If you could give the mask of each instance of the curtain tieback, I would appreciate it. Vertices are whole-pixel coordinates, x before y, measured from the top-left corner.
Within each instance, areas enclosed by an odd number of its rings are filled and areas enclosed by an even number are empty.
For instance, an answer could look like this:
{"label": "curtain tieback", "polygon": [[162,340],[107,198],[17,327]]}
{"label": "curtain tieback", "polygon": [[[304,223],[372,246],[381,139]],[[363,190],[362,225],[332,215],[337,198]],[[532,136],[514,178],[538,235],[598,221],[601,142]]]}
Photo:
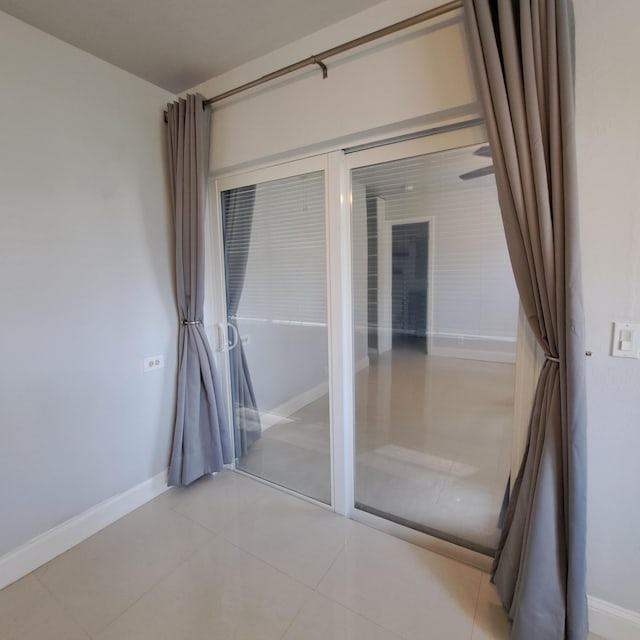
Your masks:
{"label": "curtain tieback", "polygon": [[551,356],[550,354],[546,354],[545,352],[545,359],[549,361],[554,362],[559,364],[560,362],[560,361],[559,357]]}
{"label": "curtain tieback", "polygon": [[184,326],[191,326],[198,325],[202,324],[201,321],[192,321],[184,320],[180,323]]}

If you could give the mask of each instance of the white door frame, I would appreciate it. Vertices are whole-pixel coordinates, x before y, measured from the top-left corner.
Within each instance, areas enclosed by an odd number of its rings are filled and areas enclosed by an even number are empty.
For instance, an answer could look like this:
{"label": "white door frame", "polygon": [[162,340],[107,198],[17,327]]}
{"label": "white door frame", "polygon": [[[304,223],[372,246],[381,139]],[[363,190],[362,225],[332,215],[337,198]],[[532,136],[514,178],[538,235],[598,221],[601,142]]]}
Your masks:
{"label": "white door frame", "polygon": [[[338,151],[235,174],[211,178],[210,187],[209,253],[211,257],[208,288],[207,326],[216,355],[216,362],[224,382],[226,407],[230,419],[232,412],[229,363],[226,351],[228,345],[224,332],[211,330],[226,323],[226,293],[220,193],[224,190],[319,170],[325,171],[326,207],[328,319],[329,327],[329,374],[331,427],[330,431],[332,495],[332,509],[340,514],[360,520],[412,542],[485,568],[489,561],[485,556],[354,509],[355,432],[355,375],[353,329],[352,246],[351,211],[351,170],[355,168],[485,142],[486,135],[481,127],[470,127],[425,138],[420,138],[348,154]],[[530,339],[522,339],[527,325],[521,321],[518,336],[518,355],[516,363],[516,405],[514,419],[514,445],[512,457],[512,470],[519,466],[527,431],[533,384],[536,379],[536,355]],[[433,330],[433,274],[435,222],[431,215],[412,219],[398,220],[396,224],[429,221],[429,292],[427,334]]]}
{"label": "white door frame", "polygon": [[[227,190],[281,179],[293,176],[322,171],[325,177],[325,215],[327,282],[327,314],[329,342],[328,347],[331,426],[330,430],[331,464],[331,504],[327,505],[312,498],[300,494],[286,487],[275,485],[279,488],[325,508],[334,509],[337,502],[336,493],[341,494],[337,487],[345,483],[344,474],[340,474],[335,464],[336,456],[334,449],[338,448],[334,415],[339,415],[342,406],[339,401],[340,394],[335,392],[336,374],[340,383],[340,367],[332,365],[338,351],[343,346],[335,333],[340,324],[334,317],[335,313],[330,301],[340,293],[335,284],[335,274],[332,275],[332,267],[342,269],[342,263],[336,263],[331,251],[330,231],[335,225],[330,223],[330,213],[335,207],[334,196],[335,167],[330,177],[329,168],[332,154],[323,154],[210,179],[209,196],[208,244],[211,249],[207,254],[211,256],[207,290],[208,295],[206,328],[213,347],[216,364],[223,383],[225,408],[229,426],[229,436],[234,444],[230,362],[228,355],[229,344],[226,333],[227,317],[227,302],[221,198],[221,193]],[[251,477],[266,484],[274,484],[255,476]],[[340,305],[332,305],[339,311]],[[333,346],[336,339],[339,347]],[[234,460],[232,467],[237,468]],[[333,406],[337,400],[339,406]]]}

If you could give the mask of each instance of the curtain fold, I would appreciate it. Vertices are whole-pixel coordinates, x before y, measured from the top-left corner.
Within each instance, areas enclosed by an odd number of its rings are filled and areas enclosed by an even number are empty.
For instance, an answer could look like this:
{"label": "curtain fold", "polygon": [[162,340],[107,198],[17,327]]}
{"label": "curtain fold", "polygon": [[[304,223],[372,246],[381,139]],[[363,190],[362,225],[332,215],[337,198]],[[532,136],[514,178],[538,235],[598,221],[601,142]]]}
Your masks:
{"label": "curtain fold", "polygon": [[167,106],[167,140],[170,192],[175,224],[175,261],[176,295],[180,325],[179,330],[177,401],[172,452],[170,462],[168,483],[172,486],[187,485],[203,475],[220,470],[234,460],[225,413],[218,399],[223,398],[210,346],[203,325],[205,247],[204,224],[207,190],[210,113],[203,106],[203,98],[199,95],[190,95]]}
{"label": "curtain fold", "polygon": [[468,41],[492,151],[500,205],[512,267],[526,317],[546,357],[538,385],[530,421],[527,449],[511,496],[491,577],[513,622],[513,640],[584,640],[587,635],[587,606],[585,588],[586,499],[586,411],[584,369],[584,328],[579,248],[574,113],[573,13],[570,0],[464,0]]}
{"label": "curtain fold", "polygon": [[236,343],[230,350],[236,456],[240,457],[247,454],[251,445],[261,437],[261,423],[249,368],[236,318],[243,289],[250,246],[256,186],[251,185],[227,191],[223,195],[223,213],[224,239],[226,250],[227,319],[236,331],[231,341]]}

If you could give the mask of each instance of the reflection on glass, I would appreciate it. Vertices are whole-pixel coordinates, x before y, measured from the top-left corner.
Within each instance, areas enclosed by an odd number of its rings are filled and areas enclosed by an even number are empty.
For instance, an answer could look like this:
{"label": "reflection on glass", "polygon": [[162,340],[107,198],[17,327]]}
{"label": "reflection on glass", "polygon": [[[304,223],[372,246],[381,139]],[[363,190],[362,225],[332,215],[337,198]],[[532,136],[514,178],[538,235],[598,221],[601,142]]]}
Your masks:
{"label": "reflection on glass", "polygon": [[324,173],[318,172],[222,192],[222,202],[234,426],[237,463],[238,468],[321,501],[330,502],[327,294]]}
{"label": "reflection on glass", "polygon": [[502,507],[509,482],[518,298],[508,258],[488,149],[486,145],[446,151],[352,170],[352,207],[356,429],[356,507],[490,555],[497,545]]}

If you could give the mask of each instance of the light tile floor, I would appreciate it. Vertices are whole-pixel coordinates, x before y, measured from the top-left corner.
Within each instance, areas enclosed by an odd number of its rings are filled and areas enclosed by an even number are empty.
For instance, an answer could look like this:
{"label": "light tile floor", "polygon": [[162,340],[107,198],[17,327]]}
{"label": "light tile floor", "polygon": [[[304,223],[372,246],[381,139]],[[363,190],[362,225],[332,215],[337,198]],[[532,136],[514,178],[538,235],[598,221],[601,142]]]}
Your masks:
{"label": "light tile floor", "polygon": [[0,592],[0,639],[5,640],[407,640],[420,639],[471,640],[508,639],[508,621],[485,574],[349,520],[236,473],[227,471],[182,490],[171,490]]}

